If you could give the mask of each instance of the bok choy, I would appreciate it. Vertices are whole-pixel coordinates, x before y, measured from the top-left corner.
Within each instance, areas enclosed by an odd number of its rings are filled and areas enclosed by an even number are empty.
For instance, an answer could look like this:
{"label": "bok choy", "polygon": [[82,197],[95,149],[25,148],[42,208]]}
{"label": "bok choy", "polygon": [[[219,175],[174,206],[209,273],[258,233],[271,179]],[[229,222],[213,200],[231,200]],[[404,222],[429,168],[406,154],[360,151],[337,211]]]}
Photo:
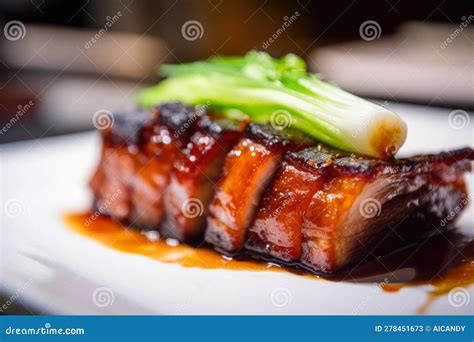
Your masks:
{"label": "bok choy", "polygon": [[[141,91],[138,96],[138,104],[144,107],[150,107],[163,102],[178,101],[193,105],[207,105],[217,110],[225,116],[245,115],[255,122],[283,121],[284,126],[291,126],[322,142],[342,150],[384,159],[392,157],[405,141],[407,128],[405,122],[396,114],[380,106],[351,94],[332,84],[322,81],[319,76],[307,72],[306,64],[300,57],[290,54],[276,60],[266,53],[252,51],[242,57],[216,57],[208,60],[185,64],[164,65],[159,72],[168,78],[156,85]],[[282,122],[276,122],[277,127]]]}

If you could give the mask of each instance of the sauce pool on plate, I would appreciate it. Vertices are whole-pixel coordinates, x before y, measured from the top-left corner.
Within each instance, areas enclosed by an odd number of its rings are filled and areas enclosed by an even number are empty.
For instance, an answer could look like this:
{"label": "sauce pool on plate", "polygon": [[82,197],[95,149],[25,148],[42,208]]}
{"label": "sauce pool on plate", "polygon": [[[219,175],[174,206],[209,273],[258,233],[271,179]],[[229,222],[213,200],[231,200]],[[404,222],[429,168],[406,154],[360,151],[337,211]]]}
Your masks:
{"label": "sauce pool on plate", "polygon": [[[435,299],[457,288],[466,288],[474,282],[474,237],[461,234],[454,230],[446,233],[432,236],[420,242],[399,249],[393,253],[366,260],[355,266],[333,276],[317,275],[297,267],[282,267],[270,261],[258,260],[245,257],[232,258],[222,255],[205,245],[193,246],[182,244],[173,239],[160,239],[158,233],[151,231],[144,233],[126,227],[110,218],[102,216],[94,216],[88,212],[66,214],[65,219],[71,229],[108,247],[127,253],[140,254],[160,262],[178,264],[184,267],[195,267],[205,269],[214,269],[287,272],[302,276],[333,281],[341,281],[361,283],[378,283],[381,290],[388,292],[396,292],[406,286],[429,286],[427,302],[420,308],[419,313],[425,313]],[[375,255],[381,252],[375,251]]]}

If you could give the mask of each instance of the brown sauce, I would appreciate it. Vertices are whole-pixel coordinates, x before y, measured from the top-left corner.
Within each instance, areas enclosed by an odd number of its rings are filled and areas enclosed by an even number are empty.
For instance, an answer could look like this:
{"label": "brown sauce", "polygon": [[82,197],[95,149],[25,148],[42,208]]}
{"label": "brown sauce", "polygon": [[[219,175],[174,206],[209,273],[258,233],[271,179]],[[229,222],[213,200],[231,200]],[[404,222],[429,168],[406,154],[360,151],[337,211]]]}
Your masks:
{"label": "brown sauce", "polygon": [[313,274],[298,268],[283,267],[270,262],[245,258],[230,258],[222,255],[207,246],[189,246],[170,239],[154,239],[153,235],[146,235],[136,230],[124,228],[121,224],[109,218],[99,216],[92,220],[90,212],[69,214],[64,218],[73,230],[104,245],[126,253],[140,254],[161,262],[178,264],[184,267],[194,267],[206,269],[226,269],[231,270],[287,272],[316,279],[325,279],[333,281],[342,281],[362,283],[379,283],[379,287],[386,292],[396,292],[405,287],[410,286],[429,285],[428,300],[420,309],[418,313],[425,313],[433,301],[440,296],[444,295],[456,287],[466,287],[474,283],[474,241],[472,236],[467,236],[459,233],[454,230],[446,233],[432,236],[422,242],[404,247],[390,254],[364,261],[357,265],[334,276],[328,277]]}
{"label": "brown sauce", "polygon": [[[194,267],[206,269],[225,269],[234,270],[265,271],[270,270],[283,272],[285,269],[275,264],[250,260],[238,260],[223,256],[210,248],[202,247],[192,247],[185,244],[179,244],[175,239],[163,239],[155,241],[136,230],[132,229],[124,229],[123,225],[107,217],[99,216],[94,220],[90,220],[91,214],[89,213],[68,214],[65,218],[70,227],[79,233],[88,237],[108,247],[127,253],[140,254],[161,262],[168,263],[178,264],[184,267]],[[87,219],[91,223],[87,226],[85,223]]]}

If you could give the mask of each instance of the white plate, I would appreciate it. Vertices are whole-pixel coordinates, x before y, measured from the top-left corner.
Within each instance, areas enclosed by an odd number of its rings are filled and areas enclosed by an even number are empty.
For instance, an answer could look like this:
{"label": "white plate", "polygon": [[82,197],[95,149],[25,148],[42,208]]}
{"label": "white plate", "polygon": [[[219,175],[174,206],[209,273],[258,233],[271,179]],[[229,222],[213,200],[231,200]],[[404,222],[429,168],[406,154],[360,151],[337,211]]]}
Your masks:
{"label": "white plate", "polygon": [[[45,313],[68,314],[415,314],[427,298],[427,287],[410,287],[391,294],[383,291],[374,284],[337,283],[300,277],[289,273],[212,270],[206,270],[161,263],[139,255],[126,254],[106,247],[79,235],[66,228],[61,219],[61,214],[88,208],[91,199],[86,184],[91,172],[97,161],[100,142],[98,133],[87,133],[1,146],[3,214],[1,233],[1,284],[10,297],[39,309]],[[415,106],[392,105],[407,121],[410,129],[409,138],[401,154],[416,152],[431,152],[468,145],[472,146],[472,126],[454,130],[448,121],[449,110]],[[433,303],[428,314],[472,314],[472,306],[466,305],[459,307],[451,306],[446,296]],[[464,214],[460,222],[462,229],[473,232],[473,211],[471,206]],[[473,297],[474,289],[471,285],[468,296]],[[472,191],[472,176],[468,176]]]}

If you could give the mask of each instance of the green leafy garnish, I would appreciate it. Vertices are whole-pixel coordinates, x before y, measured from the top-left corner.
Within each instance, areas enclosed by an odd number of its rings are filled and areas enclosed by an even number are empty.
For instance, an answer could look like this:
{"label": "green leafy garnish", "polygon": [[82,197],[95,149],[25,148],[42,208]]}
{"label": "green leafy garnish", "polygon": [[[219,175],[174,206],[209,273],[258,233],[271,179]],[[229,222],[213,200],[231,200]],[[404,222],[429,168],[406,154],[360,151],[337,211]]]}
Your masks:
{"label": "green leafy garnish", "polygon": [[169,77],[157,85],[143,90],[138,95],[138,104],[148,108],[163,102],[178,101],[192,105],[207,104],[229,118],[248,116],[253,121],[263,123],[267,122],[276,127],[286,128],[291,126],[324,143],[342,150],[386,159],[394,155],[405,141],[406,135],[406,124],[398,115],[380,106],[349,93],[332,84],[322,81],[319,76],[307,72],[306,64],[300,57],[290,54],[276,60],[266,53],[252,51],[241,57],[216,57],[208,60],[185,64],[165,65],[160,69],[161,75]]}

